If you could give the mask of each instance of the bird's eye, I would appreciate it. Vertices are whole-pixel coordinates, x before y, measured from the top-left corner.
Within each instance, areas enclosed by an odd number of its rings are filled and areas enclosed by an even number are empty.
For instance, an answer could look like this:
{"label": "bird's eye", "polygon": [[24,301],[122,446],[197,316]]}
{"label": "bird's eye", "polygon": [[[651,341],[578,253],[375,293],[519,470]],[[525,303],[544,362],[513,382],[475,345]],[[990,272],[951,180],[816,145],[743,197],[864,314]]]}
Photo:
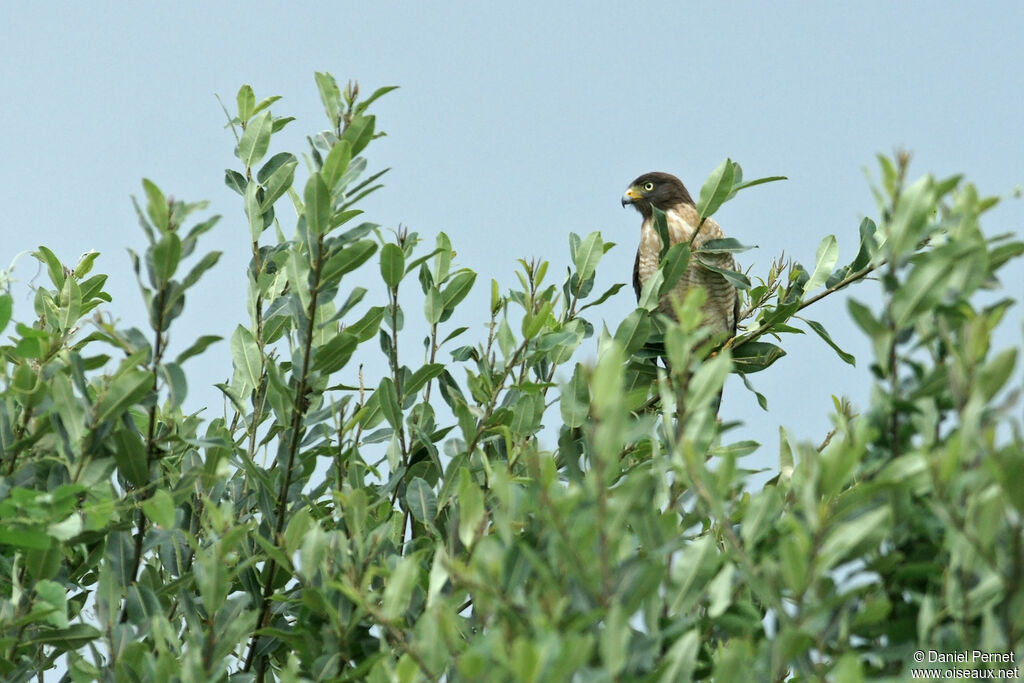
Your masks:
{"label": "bird's eye", "polygon": [[654,183],[649,181],[649,182],[645,183],[643,187],[644,187],[644,190],[649,192],[650,191],[654,189]]}

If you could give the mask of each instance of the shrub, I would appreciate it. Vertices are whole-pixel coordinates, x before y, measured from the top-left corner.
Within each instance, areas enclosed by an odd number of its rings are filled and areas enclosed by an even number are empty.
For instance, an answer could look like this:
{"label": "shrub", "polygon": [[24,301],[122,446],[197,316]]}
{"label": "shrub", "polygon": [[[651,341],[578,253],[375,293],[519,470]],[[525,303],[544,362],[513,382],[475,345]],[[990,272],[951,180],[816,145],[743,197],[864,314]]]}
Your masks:
{"label": "shrub", "polygon": [[[232,120],[240,166],[226,172],[226,183],[240,195],[249,231],[248,323],[231,334],[232,380],[219,386],[227,406],[223,417],[183,413],[187,362],[220,338],[202,335],[173,359],[166,354],[170,330],[185,311],[186,294],[220,256],[198,248],[218,217],[196,219],[205,205],[170,200],[148,179],[138,211],[147,249],[132,257],[151,329],[118,329],[105,311],[104,275],[91,275],[95,252],[69,267],[43,246],[36,253],[53,285],[35,290],[35,321],[12,324],[12,297],[0,294],[0,328],[7,331],[0,370],[0,673],[9,681],[61,667],[71,680],[720,680],[858,680],[906,673],[916,651],[1017,653],[1024,633],[1024,440],[1012,386],[1018,350],[993,347],[993,332],[1015,300],[996,297],[998,272],[1024,251],[1013,235],[984,236],[979,217],[996,202],[959,178],[906,180],[907,158],[881,159],[880,220],[863,220],[859,254],[841,266],[834,236],[823,240],[813,269],[777,262],[762,279],[723,271],[743,292],[744,331],[723,348],[710,348],[699,327],[700,291],[677,303],[678,323],[651,313],[696,250],[669,249],[636,310],[610,332],[593,315],[622,285],[595,294],[595,270],[611,245],[597,233],[569,237],[572,264],[561,284],[548,280],[548,263],[520,261],[519,288],[504,293],[492,279],[487,339],[474,343],[451,319],[478,277],[456,264],[448,235],[389,234],[360,218],[359,201],[381,186],[363,154],[379,131],[369,107],[388,87],[360,100],[358,87],[316,74],[331,128],[310,138],[308,179],[296,186],[297,156],[270,152],[275,134],[290,123],[244,85]],[[780,336],[795,331],[803,309],[871,275],[882,283],[880,307],[849,300],[849,312],[872,345],[873,396],[861,413],[837,400],[832,434],[818,447],[780,433],[778,475],[753,488],[740,461],[762,446],[732,440],[712,409],[727,374],[763,371],[784,353]],[[708,217],[746,184],[739,165],[727,160],[708,178],[698,208]],[[421,350],[404,325],[415,314],[430,331]],[[370,272],[381,280],[382,300],[357,284]],[[819,323],[803,323],[852,363]],[[594,366],[574,361],[583,344],[597,351]],[[408,288],[422,290],[423,311],[407,308]],[[702,249],[739,251],[739,242],[725,239]]]}

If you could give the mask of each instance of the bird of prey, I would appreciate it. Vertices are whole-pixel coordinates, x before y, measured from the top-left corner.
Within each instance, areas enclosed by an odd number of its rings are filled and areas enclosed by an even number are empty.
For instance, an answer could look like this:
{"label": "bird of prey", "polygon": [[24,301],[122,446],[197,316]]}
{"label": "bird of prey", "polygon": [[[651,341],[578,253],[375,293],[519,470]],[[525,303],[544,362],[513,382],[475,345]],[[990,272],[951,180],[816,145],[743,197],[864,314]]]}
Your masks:
{"label": "bird of prey", "polygon": [[[694,238],[700,221],[695,204],[683,183],[676,176],[661,172],[652,172],[640,176],[630,184],[621,201],[623,206],[633,205],[643,217],[640,240],[633,271],[633,284],[638,300],[644,284],[658,270],[662,243],[654,222],[653,207],[664,211],[671,245],[681,242],[690,243],[694,251],[707,241],[725,237],[715,220],[707,218]],[[702,309],[704,317],[703,325],[711,329],[713,336],[723,341],[735,335],[738,315],[738,297],[735,287],[720,274],[706,268],[693,258],[673,289],[661,299],[658,310],[670,316],[675,317],[669,299],[673,293],[682,300],[690,288],[701,285],[706,289],[707,297]],[[731,253],[717,253],[704,256],[709,264],[724,269],[735,270],[735,263]]]}

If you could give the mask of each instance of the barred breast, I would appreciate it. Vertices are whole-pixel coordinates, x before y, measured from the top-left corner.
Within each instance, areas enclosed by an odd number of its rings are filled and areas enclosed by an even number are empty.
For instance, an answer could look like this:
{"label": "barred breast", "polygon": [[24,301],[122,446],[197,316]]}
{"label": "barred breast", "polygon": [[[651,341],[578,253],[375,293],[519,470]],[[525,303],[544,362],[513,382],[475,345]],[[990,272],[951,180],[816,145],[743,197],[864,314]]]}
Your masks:
{"label": "barred breast", "polygon": [[[691,287],[704,286],[707,292],[707,299],[702,307],[706,325],[712,326],[715,335],[731,336],[735,330],[736,289],[721,275],[703,268],[694,258],[672,292],[682,299]],[[637,259],[637,274],[641,287],[658,268],[661,242],[652,217],[643,221]],[[699,217],[694,207],[688,205],[666,212],[666,220],[671,244],[689,241],[694,234]],[[707,241],[724,237],[721,227],[711,219],[706,219],[699,234],[693,242],[694,249],[698,248]],[[736,266],[732,254],[710,254],[704,257],[710,263],[721,268],[735,270]],[[668,315],[673,315],[670,299],[671,294],[667,294],[662,300],[658,310]]]}

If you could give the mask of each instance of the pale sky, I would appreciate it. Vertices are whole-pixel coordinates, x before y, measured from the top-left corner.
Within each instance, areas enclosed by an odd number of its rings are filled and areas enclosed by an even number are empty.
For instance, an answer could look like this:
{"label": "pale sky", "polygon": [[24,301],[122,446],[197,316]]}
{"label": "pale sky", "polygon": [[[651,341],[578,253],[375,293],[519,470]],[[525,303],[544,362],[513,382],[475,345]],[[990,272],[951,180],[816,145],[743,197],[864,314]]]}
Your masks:
{"label": "pale sky", "polygon": [[[964,173],[985,194],[1007,195],[1024,181],[1022,3],[616,3],[317,3],[59,3],[5,3],[0,12],[0,136],[1,268],[43,243],[70,265],[87,249],[102,252],[95,269],[110,274],[111,310],[126,324],[146,328],[143,310],[125,250],[145,248],[129,199],[146,176],[180,200],[208,199],[223,221],[199,248],[224,250],[222,261],[195,289],[173,331],[172,353],[200,334],[228,335],[243,321],[248,232],[240,199],[223,185],[223,169],[237,165],[216,93],[232,108],[238,86],[249,82],[258,96],[283,95],[273,113],[297,117],[271,150],[305,152],[304,136],[326,127],[312,72],[330,70],[340,81],[357,78],[365,92],[382,85],[401,86],[373,107],[387,135],[369,148],[370,170],[391,166],[384,189],[365,202],[366,218],[387,227],[405,224],[429,240],[441,229],[451,236],[460,264],[478,271],[477,287],[455,319],[466,325],[485,321],[490,278],[513,287],[517,257],[550,259],[550,277],[560,277],[569,261],[568,234],[596,231],[618,244],[600,265],[597,292],[630,277],[640,218],[618,202],[629,181],[647,170],[672,171],[696,194],[708,173],[726,156],[742,163],[747,178],[784,174],[790,180],[744,191],[716,216],[728,235],[761,248],[740,257],[756,277],[781,251],[812,266],[818,241],[832,232],[839,239],[841,263],[854,257],[860,218],[878,216],[863,171],[876,168],[875,155],[903,147],[915,154],[911,175]],[[789,355],[750,380],[770,399],[767,414],[735,379],[728,383],[721,416],[747,424],[732,436],[765,444],[745,465],[776,467],[778,425],[817,444],[829,429],[830,394],[848,395],[863,410],[870,392],[869,350],[838,296],[807,309],[859,363],[849,368],[813,334],[783,339]],[[208,385],[231,377],[226,340],[187,364],[191,410],[208,403],[220,414],[220,395]],[[1022,230],[1023,200],[1009,200],[989,214],[983,226],[988,235]],[[628,285],[597,312],[611,330],[635,307]],[[1021,310],[1016,308],[1001,331],[1001,344],[1021,344]],[[33,260],[24,255],[15,263],[15,279],[46,283]],[[31,297],[16,289],[15,320],[32,318]],[[1024,270],[1018,266],[1004,285],[1012,297],[1024,294]],[[876,306],[878,285],[868,282],[849,293]],[[408,303],[414,318],[421,305],[414,297]]]}

